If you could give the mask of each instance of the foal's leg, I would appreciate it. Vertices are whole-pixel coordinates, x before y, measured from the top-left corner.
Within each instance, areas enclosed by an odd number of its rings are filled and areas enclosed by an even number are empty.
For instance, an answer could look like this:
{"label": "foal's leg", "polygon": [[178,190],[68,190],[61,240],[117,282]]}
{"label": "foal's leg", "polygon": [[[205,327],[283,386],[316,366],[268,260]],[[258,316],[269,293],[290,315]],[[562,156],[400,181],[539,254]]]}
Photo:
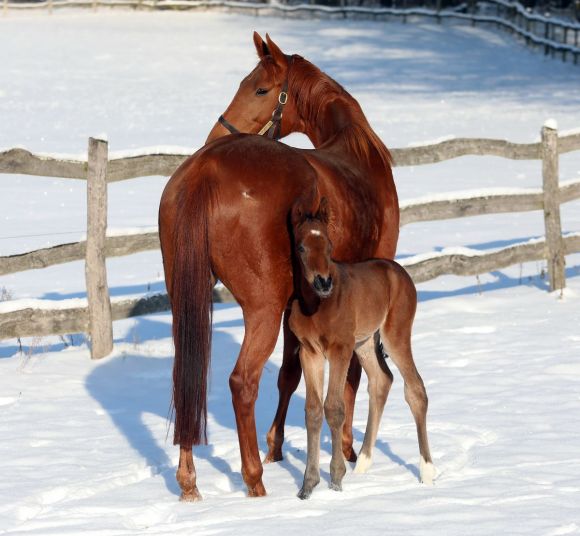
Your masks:
{"label": "foal's leg", "polygon": [[342,449],[345,459],[350,462],[357,462],[357,456],[353,448],[353,434],[352,430],[354,413],[355,400],[360,381],[362,369],[356,354],[353,352],[348,370],[346,382],[344,389],[345,415],[345,420],[342,435]]}
{"label": "foal's leg", "polygon": [[323,413],[323,406],[322,401],[324,377],[324,357],[312,350],[308,351],[303,346],[300,350],[300,360],[304,373],[306,388],[306,403],[305,412],[307,432],[307,462],[302,487],[297,496],[301,499],[309,499],[313,489],[320,481],[319,461],[320,441]]}
{"label": "foal's leg", "polygon": [[394,303],[385,323],[380,331],[382,340],[386,344],[389,355],[400,371],[405,383],[404,388],[405,398],[411,410],[416,424],[420,454],[420,480],[426,484],[432,484],[435,473],[429,449],[426,425],[428,402],[427,394],[422,379],[417,370],[414,362],[411,347],[411,331],[416,302],[409,300],[399,300]]}
{"label": "foal's leg", "polygon": [[301,378],[302,370],[300,363],[299,350],[299,341],[289,327],[288,322],[290,314],[290,309],[285,310],[283,324],[284,338],[283,359],[278,378],[279,401],[277,411],[270,429],[267,435],[267,441],[269,449],[263,463],[277,462],[283,459],[282,450],[282,445],[284,441],[284,426],[287,414],[290,398],[297,388]]}
{"label": "foal's leg", "polygon": [[[263,463],[277,462],[283,459],[282,448],[284,440],[284,427],[291,396],[298,387],[302,373],[299,356],[299,342],[288,326],[288,320],[291,310],[286,310],[284,316],[284,345],[282,365],[280,369],[278,378],[279,400],[277,411],[270,429],[267,435],[269,450]],[[348,372],[344,393],[346,416],[345,423],[343,428],[342,447],[345,459],[351,462],[356,462],[357,456],[353,449],[353,441],[352,426],[356,393],[360,382],[361,368],[357,358],[353,355]]]}
{"label": "foal's leg", "polygon": [[248,304],[244,308],[245,334],[240,354],[229,381],[231,390],[238,432],[242,464],[242,476],[248,488],[248,496],[262,496],[266,494],[262,481],[263,468],[260,460],[257,440],[254,410],[257,397],[260,377],[265,363],[273,351],[279,332],[280,323],[283,310],[283,305],[277,308],[275,306],[265,307],[261,304],[252,307]]}
{"label": "foal's leg", "polygon": [[366,429],[363,444],[355,467],[354,472],[359,473],[365,473],[370,467],[372,463],[372,454],[385,404],[393,381],[393,376],[376,345],[372,351],[362,352],[357,352],[362,365],[368,378],[369,410]]}
{"label": "foal's leg", "polygon": [[331,479],[330,488],[337,491],[342,491],[342,480],[346,472],[346,468],[342,450],[342,432],[345,419],[345,406],[343,394],[350,360],[353,354],[353,346],[333,348],[330,352],[328,356],[330,367],[328,390],[326,399],[324,405],[325,416],[331,430],[332,440],[332,456],[330,466],[330,471]]}

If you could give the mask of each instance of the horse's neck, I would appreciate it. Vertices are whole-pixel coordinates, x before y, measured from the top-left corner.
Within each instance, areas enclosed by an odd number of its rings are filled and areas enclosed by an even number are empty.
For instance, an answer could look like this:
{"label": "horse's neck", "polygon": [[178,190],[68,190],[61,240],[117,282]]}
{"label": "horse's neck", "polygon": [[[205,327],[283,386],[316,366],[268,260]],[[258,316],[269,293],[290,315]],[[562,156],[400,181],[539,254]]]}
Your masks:
{"label": "horse's neck", "polygon": [[[377,163],[382,168],[383,159],[375,145],[370,138],[372,131],[358,104],[352,97],[346,95],[338,97],[327,104],[319,111],[317,118],[306,126],[306,133],[312,142],[315,148],[331,152],[356,162],[357,167],[366,165],[373,170],[377,170]],[[361,149],[368,153],[368,159],[361,159]]]}

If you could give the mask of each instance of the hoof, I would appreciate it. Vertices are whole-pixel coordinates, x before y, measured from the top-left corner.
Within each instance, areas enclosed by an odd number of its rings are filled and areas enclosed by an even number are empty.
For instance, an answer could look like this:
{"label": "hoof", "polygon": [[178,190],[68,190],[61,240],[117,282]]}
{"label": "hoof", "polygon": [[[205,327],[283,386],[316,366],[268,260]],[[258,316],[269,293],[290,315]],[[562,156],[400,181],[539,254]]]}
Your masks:
{"label": "hoof", "polygon": [[260,480],[256,485],[251,488],[248,488],[248,497],[262,497],[267,495],[265,488],[263,484]]}
{"label": "hoof", "polygon": [[282,449],[277,450],[269,451],[267,455],[265,457],[263,461],[264,465],[265,464],[282,461],[283,460],[283,456],[281,450]]}
{"label": "hoof", "polygon": [[358,458],[358,460],[354,469],[354,473],[362,474],[367,472],[370,467],[371,467],[372,463],[372,459],[364,453],[361,453]]}
{"label": "hoof", "polygon": [[329,489],[342,492],[342,487],[341,483],[339,483],[331,482],[329,485]]}
{"label": "hoof", "polygon": [[306,500],[310,498],[312,493],[312,489],[308,490],[307,490],[304,488],[303,488],[298,492],[297,497],[302,500]]}
{"label": "hoof", "polygon": [[421,455],[420,462],[420,480],[424,485],[432,486],[436,471],[434,466],[431,462],[427,462]]}
{"label": "hoof", "polygon": [[180,502],[198,502],[202,500],[202,497],[197,488],[196,486],[193,490],[187,492],[182,492],[180,498]]}
{"label": "hoof", "polygon": [[345,461],[353,463],[357,461],[357,456],[355,452],[352,447],[347,447],[349,448],[343,448],[343,454]]}

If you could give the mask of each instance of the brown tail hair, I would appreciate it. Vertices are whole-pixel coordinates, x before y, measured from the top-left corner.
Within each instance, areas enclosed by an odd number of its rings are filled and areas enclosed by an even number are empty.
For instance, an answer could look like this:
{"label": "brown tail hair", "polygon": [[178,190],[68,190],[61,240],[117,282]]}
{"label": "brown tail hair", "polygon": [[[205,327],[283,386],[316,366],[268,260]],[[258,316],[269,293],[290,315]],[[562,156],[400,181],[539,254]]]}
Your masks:
{"label": "brown tail hair", "polygon": [[174,444],[187,448],[197,444],[207,443],[207,402],[208,380],[211,352],[211,331],[213,310],[211,272],[208,232],[208,215],[211,198],[211,188],[208,180],[202,179],[194,190],[186,190],[180,198],[178,216],[176,222],[171,300],[173,319],[173,337],[175,348],[175,358],[173,372],[173,403],[175,410]]}

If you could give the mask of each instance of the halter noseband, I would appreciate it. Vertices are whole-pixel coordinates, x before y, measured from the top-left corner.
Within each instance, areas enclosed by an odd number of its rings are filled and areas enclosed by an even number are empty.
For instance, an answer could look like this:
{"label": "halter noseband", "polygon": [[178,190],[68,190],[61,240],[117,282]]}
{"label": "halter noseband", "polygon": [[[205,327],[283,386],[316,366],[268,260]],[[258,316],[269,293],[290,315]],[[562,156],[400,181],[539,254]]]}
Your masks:
{"label": "halter noseband", "polygon": [[[281,128],[281,124],[283,113],[283,109],[288,100],[288,77],[287,77],[278,96],[278,102],[273,112],[270,120],[262,127],[258,133],[258,135],[266,135],[271,139],[277,140],[280,138]],[[221,114],[217,121],[221,124],[232,134],[241,133],[233,124],[226,120],[224,116]],[[288,62],[288,71],[293,63],[293,56],[287,56]]]}

